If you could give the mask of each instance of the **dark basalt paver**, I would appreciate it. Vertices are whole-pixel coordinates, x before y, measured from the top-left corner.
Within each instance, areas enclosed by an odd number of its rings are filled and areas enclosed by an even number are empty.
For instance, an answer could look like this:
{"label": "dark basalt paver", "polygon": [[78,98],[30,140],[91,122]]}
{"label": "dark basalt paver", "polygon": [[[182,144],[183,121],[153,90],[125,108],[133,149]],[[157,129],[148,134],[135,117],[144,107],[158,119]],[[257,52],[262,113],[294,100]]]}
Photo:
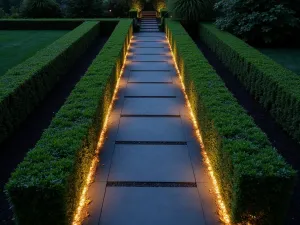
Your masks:
{"label": "dark basalt paver", "polygon": [[169,47],[167,43],[163,42],[145,42],[147,43],[143,42],[136,42],[133,45],[133,47],[141,48],[139,47],[146,48],[144,47],[149,48],[167,48]]}
{"label": "dark basalt paver", "polygon": [[129,99],[125,99],[124,106],[122,110],[122,114],[120,115],[160,115],[175,116],[179,116],[180,112],[178,108],[178,102],[176,98],[162,98],[158,99],[154,98],[127,98]]}
{"label": "dark basalt paver", "polygon": [[178,187],[158,187],[154,188],[148,187],[106,187],[106,193],[99,225],[178,225],[186,224],[191,225],[203,225],[205,224],[203,215],[199,196],[196,188]]}
{"label": "dark basalt paver", "polygon": [[134,35],[137,37],[161,37],[165,39],[166,41],[165,37],[165,34],[160,32],[149,32],[151,33],[147,32],[141,32],[143,33],[138,33]]}
{"label": "dark basalt paver", "polygon": [[166,41],[165,37],[163,36],[134,36],[132,40],[138,42],[144,42],[148,41],[155,42]]}
{"label": "dark basalt paver", "polygon": [[168,50],[164,51],[164,48],[134,48],[136,49],[132,49],[129,51],[135,54],[154,54],[163,55],[168,53]]}
{"label": "dark basalt paver", "polygon": [[195,182],[193,171],[190,160],[187,145],[117,145],[114,152],[113,161],[109,177],[109,181],[137,181],[141,182],[145,181],[150,182]]}
{"label": "dark basalt paver", "polygon": [[129,77],[128,81],[129,83],[136,82],[142,82],[147,83],[147,82],[151,83],[156,82],[160,83],[161,82],[166,82],[171,83],[172,81],[172,71],[165,70],[155,71],[148,71],[140,70],[142,71],[134,70],[136,71],[131,71]]}
{"label": "dark basalt paver", "polygon": [[137,96],[135,97],[144,96],[176,96],[176,89],[173,84],[169,84],[151,83],[152,84],[142,83],[139,84],[135,83],[128,83],[127,86],[127,88],[125,92],[125,97],[128,96]]}
{"label": "dark basalt paver", "polygon": [[182,131],[182,124],[180,118],[160,117],[121,117],[119,126],[119,130],[117,138],[117,141],[128,141],[130,142],[135,141],[140,142],[138,141],[161,142],[185,142],[185,137]]}
{"label": "dark basalt paver", "polygon": [[[173,68],[173,64],[166,62],[141,62],[133,61],[127,66],[131,69],[129,70],[139,70],[150,71],[172,70]],[[159,50],[162,52],[166,51],[165,50],[164,48],[151,48],[154,49]],[[136,48],[139,49],[144,49],[142,48]]]}
{"label": "dark basalt paver", "polygon": [[[168,63],[172,62],[172,56],[167,54],[163,55],[145,55],[139,55],[133,54],[135,55],[129,55],[128,58],[129,61],[142,62],[168,62]],[[146,41],[145,43],[147,43]]]}
{"label": "dark basalt paver", "polygon": [[[154,31],[135,33],[129,52],[124,72],[121,79],[116,101],[108,122],[108,130],[99,157],[100,161],[95,174],[95,181],[88,192],[92,201],[89,210],[89,217],[84,221],[84,225],[183,225],[213,225],[221,224],[218,218],[215,197],[212,191],[212,185],[200,151],[200,145],[196,137],[195,132],[181,87],[180,79],[176,73],[171,53],[164,33]],[[141,22],[142,29],[151,25]],[[148,19],[151,24],[157,21]]]}

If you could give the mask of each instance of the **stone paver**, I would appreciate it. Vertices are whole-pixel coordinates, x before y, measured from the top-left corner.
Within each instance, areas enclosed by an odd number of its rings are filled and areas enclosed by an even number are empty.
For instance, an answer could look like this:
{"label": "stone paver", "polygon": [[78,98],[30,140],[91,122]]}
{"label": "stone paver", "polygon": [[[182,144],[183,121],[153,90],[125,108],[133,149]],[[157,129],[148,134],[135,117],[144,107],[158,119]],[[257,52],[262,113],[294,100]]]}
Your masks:
{"label": "stone paver", "polygon": [[190,225],[204,225],[205,223],[199,196],[196,188],[182,187],[177,188],[173,187],[157,187],[153,188],[149,187],[107,187],[105,198],[99,225],[176,225],[181,225],[185,224]]}
{"label": "stone paver", "polygon": [[180,80],[176,72],[167,40],[164,33],[158,31],[158,25],[155,19],[142,20],[140,32],[134,34],[127,58],[124,74],[121,79],[116,101],[108,122],[108,130],[104,144],[100,151],[99,162],[95,176],[95,181],[91,186],[88,193],[89,197],[92,201],[89,208],[89,217],[84,221],[83,225],[214,225],[221,224],[218,217],[215,197],[212,193],[212,185],[200,151],[200,146],[196,138],[194,129],[183,94],[180,88]]}
{"label": "stone paver", "polygon": [[179,104],[176,98],[158,98],[160,99],[154,98],[127,98],[125,100],[121,115],[142,115],[147,116],[152,115],[175,116],[179,116],[180,114],[179,108]]}
{"label": "stone paver", "polygon": [[186,145],[118,145],[115,149],[112,166],[110,172],[109,181],[129,181],[136,182],[134,181],[145,182],[195,182],[195,179],[191,165],[188,149]]}

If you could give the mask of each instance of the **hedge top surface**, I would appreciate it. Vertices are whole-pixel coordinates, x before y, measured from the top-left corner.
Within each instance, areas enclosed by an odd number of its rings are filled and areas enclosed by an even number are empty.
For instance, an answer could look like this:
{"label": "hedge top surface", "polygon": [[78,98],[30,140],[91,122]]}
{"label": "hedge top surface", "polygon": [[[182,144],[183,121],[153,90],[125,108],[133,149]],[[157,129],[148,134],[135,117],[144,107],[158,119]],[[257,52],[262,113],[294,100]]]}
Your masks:
{"label": "hedge top surface", "polygon": [[[210,23],[201,23],[201,25],[217,36],[227,45],[251,64],[255,66],[260,71],[264,73],[264,76],[271,76],[276,81],[278,81],[277,84],[278,85],[289,89],[290,94],[293,96],[300,96],[300,77],[295,73],[287,69],[276,62],[256,49],[252,47],[246,43],[242,40],[229,33],[220,30],[214,25]],[[283,80],[285,82],[279,82]]]}
{"label": "hedge top surface", "polygon": [[40,18],[38,19],[0,19],[0,22],[10,21],[13,22],[32,21],[65,21],[69,22],[76,21],[74,22],[83,21],[115,21],[130,20],[126,18],[75,18],[71,19],[67,18]]}
{"label": "hedge top surface", "polygon": [[62,50],[69,48],[71,42],[76,42],[79,36],[84,35],[82,34],[88,32],[91,28],[99,23],[96,21],[84,22],[84,26],[80,26],[74,29],[73,31],[69,32],[45,48],[37,52],[35,55],[14,67],[8,70],[4,75],[0,77],[0,102],[11,94],[27,80],[31,78],[34,74],[38,74],[39,71],[48,66],[49,62],[55,58],[63,52]]}
{"label": "hedge top surface", "polygon": [[55,116],[50,125],[44,132],[34,149],[30,150],[22,163],[20,163],[7,184],[6,189],[13,188],[26,188],[33,187],[42,189],[46,188],[64,188],[64,184],[73,172],[79,151],[84,145],[83,141],[89,129],[93,123],[93,117],[96,113],[99,102],[99,98],[103,93],[107,80],[116,63],[116,59],[120,56],[120,50],[123,46],[129,29],[133,20],[124,20],[119,22],[116,28],[119,31],[113,33],[101,51],[94,60],[88,70],[75,87],[63,106]]}

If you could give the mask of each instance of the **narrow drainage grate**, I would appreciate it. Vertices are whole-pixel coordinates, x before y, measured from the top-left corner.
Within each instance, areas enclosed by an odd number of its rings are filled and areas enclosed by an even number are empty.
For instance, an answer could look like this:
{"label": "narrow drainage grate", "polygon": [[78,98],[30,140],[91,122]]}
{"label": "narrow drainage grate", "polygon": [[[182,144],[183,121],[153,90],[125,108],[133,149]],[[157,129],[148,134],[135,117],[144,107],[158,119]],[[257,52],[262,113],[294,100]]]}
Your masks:
{"label": "narrow drainage grate", "polygon": [[134,82],[130,81],[127,83],[136,84],[171,84],[174,82],[166,82],[168,81],[164,82]]}
{"label": "narrow drainage grate", "polygon": [[133,96],[125,95],[124,98],[176,98],[176,96]]}
{"label": "narrow drainage grate", "polygon": [[143,114],[145,115],[137,114],[122,114],[121,117],[168,117],[172,118],[175,117],[177,118],[181,116],[179,115],[168,115],[164,114],[166,115],[161,114],[157,115],[151,115],[147,114],[149,115]]}
{"label": "narrow drainage grate", "polygon": [[197,184],[194,182],[141,182],[123,181],[108,181],[107,184],[108,187],[197,187]]}
{"label": "narrow drainage grate", "polygon": [[176,141],[178,142],[174,141],[115,141],[115,144],[121,144],[138,145],[187,145],[187,142],[181,141]]}

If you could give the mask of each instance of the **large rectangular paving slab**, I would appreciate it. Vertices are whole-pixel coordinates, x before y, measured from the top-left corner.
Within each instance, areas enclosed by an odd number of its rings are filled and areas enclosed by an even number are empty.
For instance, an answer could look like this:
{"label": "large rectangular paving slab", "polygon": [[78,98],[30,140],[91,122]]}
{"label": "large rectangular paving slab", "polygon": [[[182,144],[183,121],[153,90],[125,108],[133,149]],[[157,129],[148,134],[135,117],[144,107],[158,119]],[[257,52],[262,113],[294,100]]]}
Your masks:
{"label": "large rectangular paving slab", "polygon": [[135,42],[130,46],[138,48],[169,48],[169,45],[167,43],[163,42]]}
{"label": "large rectangular paving slab", "polygon": [[165,33],[161,32],[147,32],[143,33],[138,33],[134,34],[134,36],[139,37],[166,37]]}
{"label": "large rectangular paving slab", "polygon": [[120,122],[119,131],[117,137],[117,141],[122,142],[122,141],[137,142],[185,142],[185,137],[182,131],[182,126],[181,119],[177,117],[121,117]]}
{"label": "large rectangular paving slab", "polygon": [[161,70],[163,71],[130,71],[128,82],[168,82],[172,82],[172,75],[171,77],[172,72],[170,71],[165,71]]}
{"label": "large rectangular paving slab", "polygon": [[163,54],[161,55],[167,54],[169,53],[169,49],[165,50],[165,48],[132,48],[128,51],[133,53],[136,54]]}
{"label": "large rectangular paving slab", "polygon": [[154,84],[136,83],[128,83],[125,92],[125,97],[132,96],[130,97],[136,96],[134,97],[139,97],[139,96],[143,97],[147,96],[152,97],[154,96],[159,97],[163,96],[166,97],[176,96],[177,92],[176,91],[176,87],[173,86],[175,85],[170,84],[152,83]]}
{"label": "large rectangular paving slab", "polygon": [[135,36],[133,37],[133,41],[140,42],[164,42],[168,43],[166,41],[166,37],[162,36],[137,36],[139,37]]}
{"label": "large rectangular paving slab", "polygon": [[121,115],[162,115],[175,116],[179,116],[180,114],[178,107],[178,102],[176,98],[127,98],[125,100]]}
{"label": "large rectangular paving slab", "polygon": [[197,190],[195,187],[191,188],[184,187],[184,188],[163,187],[151,188],[144,187],[140,188],[136,187],[107,187],[102,213],[100,220],[99,225],[185,225],[205,225],[201,204]]}
{"label": "large rectangular paving slab", "polygon": [[195,180],[187,146],[185,145],[116,145],[113,157],[113,161],[109,177],[109,181],[155,182],[195,182]]}
{"label": "large rectangular paving slab", "polygon": [[143,62],[160,62],[167,61],[172,62],[172,58],[171,54],[167,55],[168,54],[164,55],[141,55],[131,54],[133,55],[129,55],[127,59],[130,61]]}
{"label": "large rectangular paving slab", "polygon": [[[128,66],[129,69],[132,70],[142,70],[146,71],[161,70],[169,70],[173,69],[174,70],[173,64],[168,62],[142,62],[132,61]],[[155,49],[154,47],[153,49]],[[160,49],[159,47],[158,49]],[[163,53],[163,50],[162,51]]]}

